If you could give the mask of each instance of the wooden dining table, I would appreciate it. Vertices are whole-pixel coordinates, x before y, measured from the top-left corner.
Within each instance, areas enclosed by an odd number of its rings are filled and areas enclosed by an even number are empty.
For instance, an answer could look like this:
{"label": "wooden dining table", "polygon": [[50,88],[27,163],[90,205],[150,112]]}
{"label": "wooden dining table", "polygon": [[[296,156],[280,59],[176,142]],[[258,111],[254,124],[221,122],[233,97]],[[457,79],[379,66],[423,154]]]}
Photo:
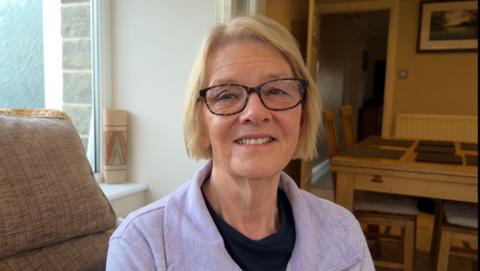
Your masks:
{"label": "wooden dining table", "polygon": [[[352,211],[354,207],[354,191],[358,190],[424,197],[447,200],[478,203],[477,186],[478,186],[477,145],[459,142],[439,142],[424,140],[389,138],[389,139],[374,136],[369,137],[336,156],[331,161],[331,170],[337,174],[336,181],[335,201],[339,204]],[[433,156],[448,158],[444,161],[419,161],[422,156],[428,157]],[[451,152],[446,154],[441,152]]]}

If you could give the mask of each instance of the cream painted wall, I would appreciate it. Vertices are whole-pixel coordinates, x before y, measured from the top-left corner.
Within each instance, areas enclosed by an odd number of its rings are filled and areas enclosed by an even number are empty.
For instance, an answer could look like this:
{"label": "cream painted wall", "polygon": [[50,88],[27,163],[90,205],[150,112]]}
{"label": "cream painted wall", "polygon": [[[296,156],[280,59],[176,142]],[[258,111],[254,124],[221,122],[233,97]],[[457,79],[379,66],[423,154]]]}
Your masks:
{"label": "cream painted wall", "polygon": [[400,15],[397,54],[397,72],[400,68],[408,70],[408,79],[396,79],[393,103],[393,114],[402,113],[443,114],[478,115],[478,91],[477,86],[478,82],[477,71],[477,52],[416,53],[419,9],[419,0],[410,0],[408,1],[400,1]]}
{"label": "cream painted wall", "polygon": [[203,37],[214,23],[215,17],[215,1],[189,1],[185,0],[167,1],[144,0],[140,1],[117,0],[111,1],[112,97],[112,107],[129,111],[128,152],[129,181],[149,184],[147,202],[155,200],[167,194],[189,179],[197,168],[206,161],[196,162],[188,158],[184,147],[182,123],[184,92],[191,67]]}
{"label": "cream painted wall", "polygon": [[274,19],[288,29],[291,30],[291,21],[294,20],[308,19],[308,0],[266,0],[265,15],[270,18]]}
{"label": "cream painted wall", "polygon": [[266,16],[278,22],[288,29],[293,35],[297,40],[302,54],[305,59],[306,53],[307,32],[308,22],[308,0],[266,0],[265,5],[265,16]]}
{"label": "cream painted wall", "polygon": [[[409,73],[408,79],[402,79],[394,78],[392,98],[392,122],[391,130],[394,131],[394,117],[398,113],[441,114],[478,115],[478,101],[477,52],[450,52],[416,53],[418,24],[419,16],[420,0],[400,0],[399,5],[399,12],[398,31],[395,56],[396,60],[394,72],[396,77],[399,69],[407,69]],[[358,4],[360,2],[380,2],[376,0],[319,0],[320,3]]]}

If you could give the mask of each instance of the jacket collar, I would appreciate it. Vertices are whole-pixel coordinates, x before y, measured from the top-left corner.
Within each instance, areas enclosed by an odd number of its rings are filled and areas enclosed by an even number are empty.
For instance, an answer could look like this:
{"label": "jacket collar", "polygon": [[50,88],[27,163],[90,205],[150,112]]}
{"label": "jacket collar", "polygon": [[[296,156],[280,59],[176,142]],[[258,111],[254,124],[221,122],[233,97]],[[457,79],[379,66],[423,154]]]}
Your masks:
{"label": "jacket collar", "polygon": [[[299,189],[294,181],[286,174],[282,172],[279,186],[286,194],[291,205],[295,221],[296,239],[288,269],[295,270],[343,270],[357,263],[360,259],[359,250],[348,235],[348,231],[342,226],[343,221],[339,220],[337,215],[332,210],[331,203],[324,200],[313,199],[307,200],[307,197],[315,197]],[[191,218],[191,222],[196,230],[194,235],[205,244],[205,248],[214,250],[218,252],[217,263],[222,262],[231,268],[238,267],[225,249],[223,240],[214,223],[208,211],[201,191],[201,187],[206,178],[210,174],[212,167],[212,162],[210,161],[195,173],[193,180],[186,189],[183,201],[185,215]],[[169,203],[179,202],[175,200]],[[312,203],[318,204],[313,207]]]}

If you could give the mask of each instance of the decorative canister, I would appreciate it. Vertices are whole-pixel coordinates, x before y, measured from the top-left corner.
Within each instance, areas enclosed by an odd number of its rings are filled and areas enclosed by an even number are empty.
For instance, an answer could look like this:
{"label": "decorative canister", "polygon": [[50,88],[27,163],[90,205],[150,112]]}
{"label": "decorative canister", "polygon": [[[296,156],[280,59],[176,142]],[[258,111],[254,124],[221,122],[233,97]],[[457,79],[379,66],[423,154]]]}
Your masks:
{"label": "decorative canister", "polygon": [[123,183],[127,181],[127,119],[128,115],[126,111],[118,110],[104,110],[104,127],[103,131],[104,155],[103,167],[104,171],[104,179],[105,183]]}

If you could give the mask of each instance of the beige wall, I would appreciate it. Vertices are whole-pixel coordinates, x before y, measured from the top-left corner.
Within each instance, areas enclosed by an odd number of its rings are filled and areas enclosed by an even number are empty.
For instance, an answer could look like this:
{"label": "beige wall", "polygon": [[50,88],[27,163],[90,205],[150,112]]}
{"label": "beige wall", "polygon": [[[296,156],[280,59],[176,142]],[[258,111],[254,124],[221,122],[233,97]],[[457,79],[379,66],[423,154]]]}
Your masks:
{"label": "beige wall", "polygon": [[266,0],[265,11],[265,16],[275,20],[291,31],[291,32],[297,40],[302,54],[305,59],[306,51],[307,30],[308,22],[308,0]]}
{"label": "beige wall", "polygon": [[[478,93],[477,86],[477,51],[463,52],[446,52],[420,53],[416,52],[420,0],[398,0],[399,8],[398,35],[397,34],[395,72],[393,86],[392,119],[398,113],[441,114],[472,115],[478,115],[477,102]],[[360,0],[319,0],[320,3],[331,3],[368,2]],[[399,69],[408,69],[408,79],[400,79],[396,78]],[[395,123],[391,124],[393,130]],[[377,0],[367,0],[373,2]]]}
{"label": "beige wall", "polygon": [[478,94],[477,83],[477,52],[450,52],[416,53],[419,10],[419,0],[400,1],[400,15],[398,39],[396,56],[397,60],[396,70],[401,69],[408,69],[408,79],[395,79],[395,86],[393,104],[393,110],[394,116],[399,113],[446,114],[471,115],[478,115],[477,98]]}
{"label": "beige wall", "polygon": [[128,181],[148,184],[146,203],[156,200],[171,192],[192,177],[196,169],[205,163],[204,159],[198,162],[188,158],[184,145],[182,124],[183,120],[183,105],[186,83],[195,57],[199,49],[203,38],[215,23],[215,2],[208,0],[195,1],[185,0],[167,1],[145,0],[140,1],[116,0],[111,2],[111,47],[112,107],[129,111],[128,150]]}
{"label": "beige wall", "polygon": [[301,19],[308,20],[308,0],[266,0],[265,14],[266,16],[275,20],[280,23],[288,29],[291,29],[291,19]]}

